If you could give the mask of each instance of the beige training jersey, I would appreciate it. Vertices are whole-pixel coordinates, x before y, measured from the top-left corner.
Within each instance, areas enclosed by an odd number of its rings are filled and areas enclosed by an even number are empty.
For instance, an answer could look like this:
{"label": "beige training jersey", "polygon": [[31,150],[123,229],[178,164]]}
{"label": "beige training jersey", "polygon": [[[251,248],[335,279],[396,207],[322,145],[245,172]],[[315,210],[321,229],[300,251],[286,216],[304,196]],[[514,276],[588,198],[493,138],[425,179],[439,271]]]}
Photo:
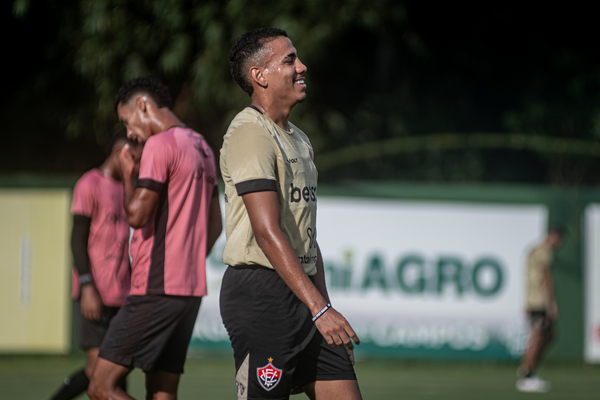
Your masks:
{"label": "beige training jersey", "polygon": [[244,203],[241,196],[247,193],[269,190],[276,191],[280,206],[281,229],[295,251],[299,261],[308,275],[314,275],[316,271],[317,248],[316,241],[317,171],[313,161],[313,149],[307,136],[290,122],[290,132],[285,131],[274,123],[271,119],[249,106],[239,113],[232,121],[226,133],[221,151],[220,164],[222,175],[225,185],[226,234],[227,240],[222,258],[226,264],[234,266],[247,265],[257,265],[273,268],[256,241]]}
{"label": "beige training jersey", "polygon": [[527,282],[526,305],[528,309],[535,311],[542,311],[546,309],[546,304],[543,286],[543,274],[545,270],[550,268],[553,260],[553,253],[551,247],[545,244],[541,244],[533,248],[530,252],[527,259]]}

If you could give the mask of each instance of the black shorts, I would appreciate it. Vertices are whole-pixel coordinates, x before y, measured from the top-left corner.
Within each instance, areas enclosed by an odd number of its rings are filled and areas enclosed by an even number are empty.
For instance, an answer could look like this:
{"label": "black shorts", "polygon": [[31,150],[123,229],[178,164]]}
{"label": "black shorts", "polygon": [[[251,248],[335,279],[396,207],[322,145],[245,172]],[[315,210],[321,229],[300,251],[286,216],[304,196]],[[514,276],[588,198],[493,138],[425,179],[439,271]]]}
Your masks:
{"label": "black shorts", "polygon": [[115,307],[103,306],[100,321],[91,321],[83,317],[81,310],[81,306],[80,301],[76,300],[74,303],[74,315],[76,320],[78,335],[78,341],[80,346],[84,349],[95,348],[99,348],[108,330],[109,324],[113,317],[117,314],[119,307]]}
{"label": "black shorts", "polygon": [[124,366],[139,368],[146,372],[150,372],[158,370],[178,374],[182,373],[188,347],[201,301],[201,297],[185,296],[155,295],[135,296],[129,296],[112,322],[100,348],[99,357]]}
{"label": "black shorts", "polygon": [[220,307],[222,317],[233,347],[236,371],[236,380],[238,399],[288,399],[291,393],[301,392],[301,388],[309,383],[321,380],[356,380],[354,369],[345,348],[331,348],[316,328],[309,310],[293,293],[274,270],[263,268],[237,268],[229,267],[224,274],[221,290]]}
{"label": "black shorts", "polygon": [[543,333],[547,333],[553,330],[553,322],[550,318],[549,319],[545,310],[535,310],[529,312],[530,325],[532,329],[538,330]]}

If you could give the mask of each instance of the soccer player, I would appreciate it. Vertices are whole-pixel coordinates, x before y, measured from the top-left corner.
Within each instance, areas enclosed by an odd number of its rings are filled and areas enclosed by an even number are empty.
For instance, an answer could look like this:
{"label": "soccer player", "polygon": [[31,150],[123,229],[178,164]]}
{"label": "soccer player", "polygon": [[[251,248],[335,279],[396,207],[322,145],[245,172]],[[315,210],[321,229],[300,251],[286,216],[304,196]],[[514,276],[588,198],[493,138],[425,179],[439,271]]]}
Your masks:
{"label": "soccer player", "polygon": [[171,99],[168,89],[157,78],[141,77],[132,80],[121,87],[115,99],[114,106],[120,119],[127,129],[128,137],[145,144],[142,156],[137,187],[133,187],[134,161],[127,151],[121,151],[120,160],[123,171],[124,196],[123,201],[129,225],[135,228],[131,244],[132,266],[131,289],[128,297],[113,321],[102,344],[88,393],[91,399],[132,399],[116,385],[136,367],[146,372],[147,399],[176,399],[179,380],[202,297],[206,294],[205,259],[222,230],[216,175],[216,166],[213,152],[202,136],[184,125],[171,111]]}
{"label": "soccer player", "polygon": [[227,242],[222,259],[229,265],[223,277],[220,302],[221,314],[234,350],[238,399],[287,399],[291,393],[305,392],[311,399],[337,399],[352,400],[361,398],[353,367],[353,342],[359,345],[359,339],[345,318],[330,306],[325,283],[323,261],[316,238],[317,172],[313,159],[313,148],[307,136],[288,120],[292,109],[306,98],[305,67],[285,31],[271,27],[246,33],[237,39],[230,53],[230,69],[235,80],[251,98],[251,104],[235,117],[228,128],[221,151],[220,167],[225,184]]}
{"label": "soccer player", "polygon": [[110,152],[107,158],[99,168],[90,170],[79,179],[74,188],[71,212],[73,216],[73,225],[71,243],[75,267],[72,280],[72,296],[75,301],[75,310],[74,315],[77,324],[79,345],[84,349],[86,360],[86,367],[66,378],[63,385],[51,400],[70,400],[87,390],[97,357],[100,345],[107,331],[110,321],[123,303],[129,291],[130,279],[130,267],[128,251],[129,228],[122,202],[123,192],[123,174],[119,160],[119,156],[124,146],[128,145],[128,152],[138,168],[143,147],[127,138],[125,128],[114,134],[109,147]]}
{"label": "soccer player", "polygon": [[526,308],[530,321],[530,333],[527,347],[523,355],[518,373],[519,377],[516,384],[518,390],[524,392],[546,392],[550,390],[550,383],[539,378],[536,373],[541,357],[547,349],[553,338],[553,325],[558,316],[558,308],[554,290],[554,285],[551,267],[553,262],[554,251],[563,243],[564,231],[559,227],[551,227],[542,243],[534,247],[529,253],[527,259],[527,279]]}

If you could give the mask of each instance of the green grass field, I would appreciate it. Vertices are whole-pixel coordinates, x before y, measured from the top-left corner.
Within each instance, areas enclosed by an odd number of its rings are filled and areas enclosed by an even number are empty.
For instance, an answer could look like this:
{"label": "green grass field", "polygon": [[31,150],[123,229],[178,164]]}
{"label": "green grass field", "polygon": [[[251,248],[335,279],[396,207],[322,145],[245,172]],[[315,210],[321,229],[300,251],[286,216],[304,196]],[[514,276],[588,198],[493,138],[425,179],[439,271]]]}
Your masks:
{"label": "green grass field", "polygon": [[[552,381],[553,390],[546,394],[520,394],[514,388],[516,364],[488,363],[414,362],[402,361],[362,360],[355,365],[364,400],[403,399],[431,399],[474,400],[527,399],[536,398],[569,400],[586,399],[600,399],[600,366],[588,366],[576,364],[547,364],[541,372],[544,378]],[[68,374],[83,365],[83,358],[69,357],[0,356],[0,400],[42,400],[48,398]],[[183,400],[192,399],[206,400],[235,399],[233,360],[228,357],[214,357],[189,358],[180,385],[179,398]],[[138,399],[144,399],[144,376],[137,369],[129,376],[129,392]],[[291,399],[304,399],[305,395],[296,395]]]}

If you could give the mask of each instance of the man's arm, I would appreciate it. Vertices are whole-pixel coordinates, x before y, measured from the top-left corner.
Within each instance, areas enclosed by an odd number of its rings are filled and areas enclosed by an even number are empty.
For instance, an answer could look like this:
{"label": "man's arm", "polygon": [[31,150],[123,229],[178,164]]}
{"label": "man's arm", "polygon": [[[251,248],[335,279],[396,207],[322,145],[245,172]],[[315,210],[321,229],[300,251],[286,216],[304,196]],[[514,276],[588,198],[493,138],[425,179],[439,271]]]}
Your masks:
{"label": "man's arm", "polygon": [[71,247],[76,270],[80,279],[80,302],[82,315],[87,319],[92,321],[96,321],[100,320],[102,308],[102,301],[93,281],[90,268],[90,261],[88,251],[88,243],[91,224],[91,218],[83,215],[75,214],[73,220],[73,224],[71,240]]}
{"label": "man's arm", "polygon": [[147,224],[155,208],[158,201],[159,193],[155,191],[145,188],[134,188],[133,184],[135,164],[132,156],[129,150],[129,145],[125,145],[122,149],[119,158],[123,175],[124,195],[124,205],[129,225],[136,229],[142,228]]}
{"label": "man's arm", "polygon": [[558,316],[558,308],[555,295],[554,288],[554,283],[553,279],[552,272],[548,264],[542,271],[542,285],[546,306],[546,311],[547,315],[550,319],[555,320]]}
{"label": "man's arm", "polygon": [[324,267],[323,260],[319,245],[317,244],[317,262],[316,264],[317,272],[314,277],[315,279],[315,285],[318,290],[328,303],[330,303],[330,301],[326,286]]}
{"label": "man's arm", "polygon": [[[299,263],[296,253],[280,228],[280,214],[277,193],[273,191],[245,193],[242,197],[248,213],[254,234],[258,244],[276,271],[292,291],[309,309],[314,316],[328,304],[327,297],[322,294],[310,280]],[[352,340],[358,345],[360,342],[354,331],[344,317],[332,308],[331,308],[315,321],[316,326],[330,345],[334,347],[343,345],[348,348],[353,348]]]}
{"label": "man's arm", "polygon": [[218,195],[211,197],[209,213],[209,217],[207,235],[207,243],[206,254],[208,255],[212,249],[216,241],[220,235],[222,231],[222,217],[220,207],[219,199]]}

